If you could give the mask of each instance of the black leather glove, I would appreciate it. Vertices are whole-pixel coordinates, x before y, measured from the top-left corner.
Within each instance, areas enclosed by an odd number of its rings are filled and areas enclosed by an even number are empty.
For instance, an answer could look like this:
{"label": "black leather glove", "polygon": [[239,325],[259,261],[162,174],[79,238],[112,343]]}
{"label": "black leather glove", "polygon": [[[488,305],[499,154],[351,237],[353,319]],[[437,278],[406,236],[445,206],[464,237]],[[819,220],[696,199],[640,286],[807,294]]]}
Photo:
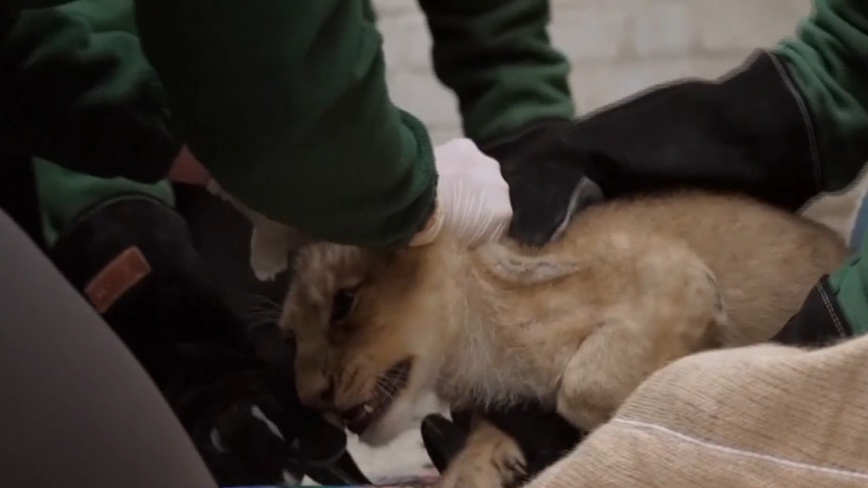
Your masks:
{"label": "black leather glove", "polygon": [[[577,429],[556,413],[545,408],[536,402],[526,402],[525,404],[505,409],[489,409],[481,411],[481,415],[515,440],[523,452],[526,462],[526,477],[518,483],[527,481],[570,451],[587,435]],[[438,414],[429,415],[423,420],[421,433],[425,447],[435,467],[442,473],[447,469],[450,462],[463,447],[470,430],[470,411],[452,411],[452,421]]]}
{"label": "black leather glove", "polygon": [[547,156],[548,151],[556,149],[558,138],[572,128],[575,122],[563,119],[544,119],[534,123],[516,134],[482,146],[481,150],[500,163],[502,173],[509,187],[514,214],[509,232],[510,236],[525,244],[536,246],[544,244],[556,237],[569,221],[575,211],[601,201],[604,197],[598,185],[584,176],[583,166],[567,164]]}
{"label": "black leather glove", "polygon": [[[572,124],[545,129],[528,149],[501,158],[505,178],[510,187],[514,216],[510,230],[511,236],[527,244],[540,245],[552,239],[576,211],[596,201],[594,183],[606,198],[687,187],[747,193],[775,205],[795,210],[821,189],[816,142],[810,128],[819,129],[797,96],[784,64],[775,54],[763,52],[719,81],[681,81],[657,88],[581,119]],[[861,155],[842,155],[855,158]]]}
{"label": "black leather glove", "polygon": [[268,349],[271,361],[285,365],[293,365],[293,347],[260,327],[252,333],[209,274],[192,243],[184,218],[162,203],[146,196],[133,195],[109,199],[87,211],[56,243],[49,254],[73,286],[84,295],[131,350],[156,383],[183,424],[220,486],[298,483],[305,474],[324,484],[357,484],[367,482],[345,452],[346,438],[343,428],[330,425],[318,413],[302,406],[296,397],[292,370],[282,370],[257,358],[256,350]]}
{"label": "black leather glove", "polygon": [[823,276],[807,296],[800,309],[770,341],[782,344],[803,347],[821,347],[854,336],[854,331],[843,312],[829,281],[828,276]]}
{"label": "black leather glove", "polygon": [[366,481],[349,458],[349,469],[352,476],[343,476],[331,468],[347,461],[345,450],[346,437],[342,427],[330,424],[317,412],[302,406],[297,400],[292,379],[244,355],[232,353],[223,348],[195,344],[179,346],[181,358],[178,373],[163,387],[164,393],[218,482],[222,486],[277,485],[299,485],[305,473],[323,484],[352,484]]}

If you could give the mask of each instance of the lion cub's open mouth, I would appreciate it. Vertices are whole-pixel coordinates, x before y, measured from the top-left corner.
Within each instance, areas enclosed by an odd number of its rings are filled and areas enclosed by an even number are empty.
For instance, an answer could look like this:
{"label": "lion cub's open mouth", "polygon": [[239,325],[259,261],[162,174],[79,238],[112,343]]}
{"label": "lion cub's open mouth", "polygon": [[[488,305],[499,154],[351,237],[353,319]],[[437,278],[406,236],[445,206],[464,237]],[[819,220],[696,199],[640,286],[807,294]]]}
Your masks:
{"label": "lion cub's open mouth", "polygon": [[378,378],[373,398],[363,403],[344,411],[341,416],[346,424],[348,430],[358,435],[364,432],[386,412],[400,392],[405,388],[408,382],[413,361],[409,358],[395,364]]}

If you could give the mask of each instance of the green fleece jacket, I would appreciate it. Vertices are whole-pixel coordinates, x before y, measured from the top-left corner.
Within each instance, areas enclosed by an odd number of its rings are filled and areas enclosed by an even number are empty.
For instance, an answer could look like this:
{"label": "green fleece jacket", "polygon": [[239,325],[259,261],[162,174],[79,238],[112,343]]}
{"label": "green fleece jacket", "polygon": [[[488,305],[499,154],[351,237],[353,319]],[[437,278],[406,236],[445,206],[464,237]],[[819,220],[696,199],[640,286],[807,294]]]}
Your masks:
{"label": "green fleece jacket", "polygon": [[[787,69],[796,81],[798,92],[804,96],[805,109],[812,123],[813,143],[820,166],[817,170],[825,191],[841,190],[859,175],[868,157],[868,2],[861,0],[815,0],[813,13],[800,24],[798,33],[794,38],[783,41],[776,49],[787,60]],[[843,311],[857,335],[868,333],[868,240],[863,240],[862,249],[830,276],[830,282]]]}
{"label": "green fleece jacket", "polygon": [[[151,0],[137,2],[137,16],[143,49],[164,83],[179,130],[195,155],[204,162],[227,190],[270,218],[296,226],[328,240],[376,246],[405,244],[430,216],[437,180],[427,128],[415,117],[395,106],[388,96],[381,37],[367,11],[365,2],[340,0],[295,1],[273,0]],[[544,29],[548,19],[548,0],[465,0],[422,2],[435,40],[435,63],[442,80],[457,90],[467,130],[481,144],[542,116],[572,116],[572,106],[566,85],[567,63],[549,46]]]}
{"label": "green fleece jacket", "polygon": [[[385,81],[381,38],[370,17],[369,4],[361,0],[286,1],[282,0],[149,0],[136,3],[137,30],[149,64],[141,54],[134,28],[114,26],[119,2],[93,1],[50,11],[26,12],[5,33],[0,58],[13,78],[14,95],[0,100],[0,112],[25,123],[7,133],[2,143],[29,147],[36,155],[75,170],[108,177],[127,176],[149,182],[164,174],[171,155],[177,153],[176,133],[229,191],[269,217],[334,241],[377,246],[399,245],[409,240],[430,214],[436,182],[430,139],[422,123],[390,102]],[[458,95],[466,133],[481,145],[507,135],[541,118],[569,118],[574,112],[567,84],[568,62],[549,45],[545,29],[549,17],[548,0],[421,1],[432,32],[437,76]],[[127,127],[103,155],[92,152],[108,127],[119,128],[128,119],[142,121],[142,127]],[[1,0],[9,19],[17,8],[63,2],[56,0]],[[157,72],[169,102],[152,90]],[[65,94],[50,101],[37,91],[47,89]],[[44,75],[53,82],[31,83]]]}
{"label": "green fleece jacket", "polygon": [[169,126],[170,120],[164,93],[155,73],[143,56],[138,39],[134,34],[116,29],[95,32],[93,23],[75,12],[79,2],[66,8],[51,8],[21,11],[10,9],[0,0],[0,145],[0,151],[7,154],[26,154],[54,161],[66,167],[102,177],[128,176],[145,182],[155,182],[165,177],[169,164],[181,148],[181,143]]}
{"label": "green fleece jacket", "polygon": [[839,190],[854,180],[863,167],[868,149],[868,2],[860,0],[815,0],[813,13],[800,24],[797,35],[780,43],[776,50],[787,60],[787,68],[797,82],[798,90],[806,99],[806,110],[810,112],[818,157],[821,163],[820,172],[824,189],[828,191]]}

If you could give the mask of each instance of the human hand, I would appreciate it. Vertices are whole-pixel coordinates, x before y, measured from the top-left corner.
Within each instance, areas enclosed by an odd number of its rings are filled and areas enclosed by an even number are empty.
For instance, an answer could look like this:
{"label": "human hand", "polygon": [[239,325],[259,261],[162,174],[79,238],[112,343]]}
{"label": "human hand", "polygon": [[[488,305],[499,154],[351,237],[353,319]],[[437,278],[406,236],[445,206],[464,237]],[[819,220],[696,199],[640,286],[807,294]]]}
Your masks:
{"label": "human hand", "polygon": [[562,146],[570,141],[570,127],[576,123],[570,119],[554,118],[536,120],[518,132],[486,144],[482,150],[500,163],[502,173],[510,189],[510,197],[514,213],[508,232],[509,236],[524,245],[539,246],[558,238],[575,213],[594,203],[601,201],[603,197],[599,187],[584,175],[583,166],[570,164],[577,157],[552,157],[563,152]]}
{"label": "human hand", "polygon": [[680,80],[630,98],[570,123],[550,124],[527,136],[525,145],[513,144],[498,153],[490,151],[502,165],[505,179],[509,185],[514,214],[509,231],[511,237],[528,245],[541,245],[557,238],[575,214],[594,202],[633,194],[692,188],[743,193],[793,211],[820,191],[817,157],[808,120],[803,116],[801,103],[780,67],[786,63],[769,53],[762,53],[718,81]]}
{"label": "human hand", "polygon": [[473,247],[498,238],[504,234],[512,217],[512,209],[509,198],[509,189],[501,174],[498,162],[482,153],[470,139],[455,139],[435,148],[434,153],[436,167],[439,177],[437,193],[437,209],[425,229],[419,233],[410,245],[424,245],[434,240],[441,227],[446,227],[468,246]]}

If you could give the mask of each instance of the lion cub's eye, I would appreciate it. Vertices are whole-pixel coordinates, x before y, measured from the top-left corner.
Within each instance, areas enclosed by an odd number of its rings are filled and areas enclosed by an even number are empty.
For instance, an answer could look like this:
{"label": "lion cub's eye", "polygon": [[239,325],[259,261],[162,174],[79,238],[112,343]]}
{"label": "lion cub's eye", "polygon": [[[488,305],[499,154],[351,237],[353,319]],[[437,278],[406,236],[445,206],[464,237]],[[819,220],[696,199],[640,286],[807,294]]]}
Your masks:
{"label": "lion cub's eye", "polygon": [[353,311],[357,300],[357,290],[344,288],[337,291],[333,297],[331,317],[330,321],[334,324],[346,319],[349,314]]}

